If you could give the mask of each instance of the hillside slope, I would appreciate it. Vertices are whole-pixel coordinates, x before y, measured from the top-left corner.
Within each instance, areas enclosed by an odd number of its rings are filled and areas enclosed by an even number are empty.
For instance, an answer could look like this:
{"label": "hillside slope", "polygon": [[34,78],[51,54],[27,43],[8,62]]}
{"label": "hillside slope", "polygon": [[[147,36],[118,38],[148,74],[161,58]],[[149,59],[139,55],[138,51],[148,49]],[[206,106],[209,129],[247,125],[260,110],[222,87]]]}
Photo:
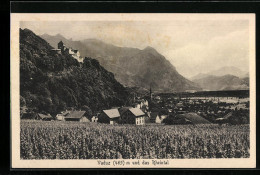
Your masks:
{"label": "hillside slope", "polygon": [[195,113],[188,113],[184,114],[181,114],[177,115],[177,117],[184,118],[188,120],[194,124],[210,124],[210,122],[202,117],[198,115]]}
{"label": "hillside slope", "polygon": [[153,91],[168,92],[191,90],[198,90],[202,89],[196,84],[188,80],[178,73],[174,66],[163,56],[157,52],[154,48],[148,47],[142,50],[135,48],[119,47],[109,44],[103,42],[95,39],[88,39],[80,41],[74,41],[66,39],[60,35],[52,36],[46,34],[41,36],[55,47],[61,39],[68,47],[73,47],[79,50],[82,56],[88,56],[97,59],[104,68],[114,73],[117,80],[124,85],[132,87],[135,86],[141,87],[149,89],[151,84]]}
{"label": "hillside slope", "polygon": [[20,29],[20,84],[21,106],[25,106],[39,112],[47,112],[53,114],[69,107],[80,109],[85,106],[89,106],[94,111],[98,111],[105,108],[116,106],[124,105],[127,101],[129,93],[127,91],[120,83],[116,81],[113,74],[102,67],[97,60],[89,58],[84,59],[84,63],[80,63],[75,59],[69,55],[64,55],[51,52],[52,47],[43,39],[27,29]]}

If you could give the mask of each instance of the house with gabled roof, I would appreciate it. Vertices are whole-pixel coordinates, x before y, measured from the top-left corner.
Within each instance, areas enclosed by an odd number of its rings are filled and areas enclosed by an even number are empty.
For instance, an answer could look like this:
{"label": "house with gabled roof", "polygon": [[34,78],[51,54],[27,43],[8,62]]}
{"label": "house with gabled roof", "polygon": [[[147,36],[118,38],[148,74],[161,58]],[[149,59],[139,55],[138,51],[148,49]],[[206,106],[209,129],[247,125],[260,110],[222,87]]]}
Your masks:
{"label": "house with gabled roof", "polygon": [[98,117],[98,122],[103,123],[108,123],[113,124],[118,123],[120,116],[120,114],[117,108],[113,109],[103,110],[99,116]]}
{"label": "house with gabled roof", "polygon": [[80,111],[75,110],[71,111],[66,111],[60,114],[57,114],[56,117],[57,120],[66,121],[74,121],[85,122],[89,122],[88,118],[85,115],[86,111]]}
{"label": "house with gabled roof", "polygon": [[121,123],[124,124],[129,124],[144,125],[145,123],[145,114],[141,109],[137,108],[130,108],[126,110],[124,110],[126,111],[122,113],[120,119],[121,119]]}

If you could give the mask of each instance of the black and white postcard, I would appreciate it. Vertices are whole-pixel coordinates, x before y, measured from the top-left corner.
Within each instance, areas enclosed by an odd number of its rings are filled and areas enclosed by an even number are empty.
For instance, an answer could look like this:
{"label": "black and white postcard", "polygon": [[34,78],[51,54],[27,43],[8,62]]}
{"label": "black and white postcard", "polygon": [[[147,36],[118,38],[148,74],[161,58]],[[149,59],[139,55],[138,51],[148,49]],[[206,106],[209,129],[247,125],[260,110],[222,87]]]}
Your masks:
{"label": "black and white postcard", "polygon": [[246,13],[212,14],[148,13],[73,13],[11,13],[11,130],[12,168],[255,168],[256,162],[255,54],[255,14]]}

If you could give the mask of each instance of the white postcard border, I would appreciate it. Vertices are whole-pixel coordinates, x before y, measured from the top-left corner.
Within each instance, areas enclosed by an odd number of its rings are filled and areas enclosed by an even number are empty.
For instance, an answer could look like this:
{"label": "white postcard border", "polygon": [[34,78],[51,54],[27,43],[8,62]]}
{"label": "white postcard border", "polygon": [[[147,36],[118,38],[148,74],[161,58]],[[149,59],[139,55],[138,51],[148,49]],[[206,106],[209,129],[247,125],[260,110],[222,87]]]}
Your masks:
{"label": "white postcard border", "polygon": [[[134,13],[130,14],[114,13],[107,14],[103,13],[90,13],[86,14],[80,13],[71,14],[67,13],[61,13],[57,14],[53,13],[11,13],[11,59],[11,81],[11,114],[10,118],[11,124],[11,161],[12,168],[252,168],[256,167],[256,81],[255,77],[256,73],[255,56],[255,14],[245,14],[238,13],[220,14],[184,14],[174,13],[154,14]],[[249,42],[250,82],[250,158],[214,159],[118,159],[127,162],[131,162],[139,160],[141,165],[135,166],[134,165],[114,166],[113,163],[114,159],[105,159],[105,161],[110,162],[110,165],[98,165],[98,160],[71,160],[20,160],[20,122],[19,79],[19,31],[20,21],[143,21],[147,20],[152,21],[165,21],[173,19],[178,20],[192,19],[197,20],[227,20],[244,19],[249,20]],[[151,160],[168,161],[168,165],[153,165]],[[149,161],[150,165],[142,165],[142,161]]]}

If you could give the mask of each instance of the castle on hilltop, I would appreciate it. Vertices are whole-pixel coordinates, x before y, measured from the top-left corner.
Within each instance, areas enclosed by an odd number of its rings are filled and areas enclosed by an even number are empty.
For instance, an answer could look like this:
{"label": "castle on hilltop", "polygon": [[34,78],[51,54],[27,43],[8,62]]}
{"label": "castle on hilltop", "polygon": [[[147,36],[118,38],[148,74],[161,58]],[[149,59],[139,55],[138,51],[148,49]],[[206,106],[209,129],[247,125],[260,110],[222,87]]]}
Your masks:
{"label": "castle on hilltop", "polygon": [[80,52],[77,50],[71,48],[67,48],[61,40],[58,44],[58,49],[53,49],[56,50],[60,53],[63,54],[68,54],[72,56],[72,57],[76,59],[80,62],[83,62],[83,57],[80,56]]}

